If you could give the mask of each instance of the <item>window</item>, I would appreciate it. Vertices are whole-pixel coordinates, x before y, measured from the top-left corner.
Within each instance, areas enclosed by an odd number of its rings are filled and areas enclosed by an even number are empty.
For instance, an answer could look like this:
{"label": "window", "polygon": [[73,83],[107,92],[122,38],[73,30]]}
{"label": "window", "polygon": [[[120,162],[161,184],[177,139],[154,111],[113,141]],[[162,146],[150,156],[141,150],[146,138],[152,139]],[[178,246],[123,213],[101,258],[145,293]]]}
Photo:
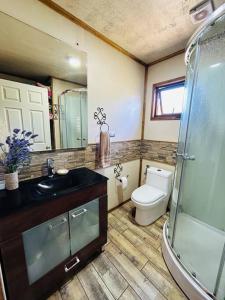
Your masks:
{"label": "window", "polygon": [[151,120],[179,120],[181,116],[182,108],[184,93],[184,89],[185,77],[181,77],[175,79],[164,82],[158,83],[153,85],[152,109],[151,114]]}

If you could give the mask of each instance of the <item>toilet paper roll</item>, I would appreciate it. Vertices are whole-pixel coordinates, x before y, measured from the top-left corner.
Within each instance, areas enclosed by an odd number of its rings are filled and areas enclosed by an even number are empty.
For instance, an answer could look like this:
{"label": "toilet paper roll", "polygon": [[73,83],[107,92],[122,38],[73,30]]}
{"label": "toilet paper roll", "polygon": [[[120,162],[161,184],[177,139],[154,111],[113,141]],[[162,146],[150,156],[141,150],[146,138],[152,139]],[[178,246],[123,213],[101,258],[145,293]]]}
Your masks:
{"label": "toilet paper roll", "polygon": [[123,176],[121,177],[120,178],[120,184],[122,187],[122,189],[126,189],[126,188],[128,184],[128,182],[127,177]]}

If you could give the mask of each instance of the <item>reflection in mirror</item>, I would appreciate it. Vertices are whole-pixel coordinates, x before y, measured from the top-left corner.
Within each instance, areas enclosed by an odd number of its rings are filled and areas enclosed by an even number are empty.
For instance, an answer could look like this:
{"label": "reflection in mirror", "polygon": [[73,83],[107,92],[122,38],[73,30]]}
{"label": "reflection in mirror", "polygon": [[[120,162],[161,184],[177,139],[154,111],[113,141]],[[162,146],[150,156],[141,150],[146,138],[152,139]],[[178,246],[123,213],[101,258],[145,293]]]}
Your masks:
{"label": "reflection in mirror", "polygon": [[7,135],[11,133],[14,128],[19,128],[23,130],[29,130],[39,135],[35,139],[32,147],[34,151],[40,151],[56,149],[79,148],[86,147],[88,142],[87,113],[87,56],[85,52],[78,50],[55,38],[23,23],[3,13],[0,13],[0,121],[0,142],[4,141]]}
{"label": "reflection in mirror", "polygon": [[[59,107],[60,115],[59,113],[60,135],[61,138],[60,143],[61,148],[72,148],[87,147],[87,128],[86,124],[87,122],[86,118],[87,114],[87,91],[84,89],[75,89],[66,91],[60,95],[59,100]],[[71,133],[72,131],[74,134],[71,138]]]}

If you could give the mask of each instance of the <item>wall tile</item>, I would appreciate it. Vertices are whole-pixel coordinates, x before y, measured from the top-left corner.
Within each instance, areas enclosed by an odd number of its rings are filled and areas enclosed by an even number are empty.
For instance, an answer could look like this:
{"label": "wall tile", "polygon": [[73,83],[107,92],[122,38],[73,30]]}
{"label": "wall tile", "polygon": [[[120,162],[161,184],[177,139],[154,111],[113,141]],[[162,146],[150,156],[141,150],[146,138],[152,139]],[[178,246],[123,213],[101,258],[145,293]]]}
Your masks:
{"label": "wall tile", "polygon": [[171,165],[175,165],[176,161],[173,157],[177,149],[177,143],[173,142],[156,141],[150,140],[142,140],[141,143],[141,158],[146,160],[155,161],[168,164]]}
{"label": "wall tile", "polygon": [[[85,167],[92,169],[98,169],[100,168],[98,156],[98,144],[89,144],[87,148],[83,149],[73,150],[57,150],[59,151],[40,153],[42,152],[34,153],[32,154],[32,158],[30,166],[23,169],[20,175],[20,180],[38,177],[47,174],[46,162],[47,158],[54,158],[55,169],[63,168],[74,169],[72,168]],[[140,159],[141,151],[141,144],[140,140],[133,140],[135,141],[115,142],[111,143],[111,167],[120,161],[122,163],[135,160]]]}
{"label": "wall tile", "polygon": [[[20,180],[24,180],[41,176],[47,175],[46,162],[47,158],[54,158],[55,169],[64,168],[71,169],[81,167],[86,167],[93,170],[101,168],[98,157],[98,144],[89,144],[87,148],[74,150],[60,150],[52,152],[43,152],[33,153],[31,163],[29,167],[25,167],[20,174]],[[176,162],[173,156],[177,148],[177,143],[173,142],[167,142],[148,140],[132,140],[134,141],[112,142],[111,145],[111,167],[118,163],[123,163],[140,159],[140,158],[144,159],[168,164],[174,166]]]}

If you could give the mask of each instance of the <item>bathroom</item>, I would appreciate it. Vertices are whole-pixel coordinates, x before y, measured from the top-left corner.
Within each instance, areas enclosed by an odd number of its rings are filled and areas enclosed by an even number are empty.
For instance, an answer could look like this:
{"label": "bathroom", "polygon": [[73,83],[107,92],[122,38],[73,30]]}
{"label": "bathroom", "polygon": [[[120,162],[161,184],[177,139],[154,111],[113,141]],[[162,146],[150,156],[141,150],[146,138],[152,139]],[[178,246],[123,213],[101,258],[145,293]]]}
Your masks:
{"label": "bathroom", "polygon": [[[198,300],[225,299],[225,260],[223,159],[224,131],[223,103],[224,53],[225,4],[223,0],[205,1],[194,0],[148,1],[10,0],[0,0],[0,145],[6,153],[0,152],[0,300],[32,300],[167,299],[171,300],[184,299]],[[24,145],[21,164],[15,169],[3,158],[8,152],[9,139],[5,142],[9,134]],[[25,149],[30,142],[29,153]]]}

